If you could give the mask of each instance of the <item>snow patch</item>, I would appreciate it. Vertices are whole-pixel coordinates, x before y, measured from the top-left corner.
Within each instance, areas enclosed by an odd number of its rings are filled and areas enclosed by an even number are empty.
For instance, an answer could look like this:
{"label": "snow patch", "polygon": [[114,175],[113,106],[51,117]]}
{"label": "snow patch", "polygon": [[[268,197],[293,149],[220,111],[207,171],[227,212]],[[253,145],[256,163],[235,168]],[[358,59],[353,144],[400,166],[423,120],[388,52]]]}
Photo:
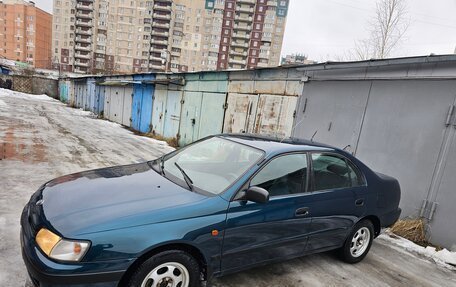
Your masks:
{"label": "snow patch", "polygon": [[7,97],[26,98],[31,100],[46,101],[58,101],[46,95],[36,95],[23,93],[9,90],[5,89],[0,89],[0,97]]}
{"label": "snow patch", "polygon": [[0,107],[6,107],[7,105],[4,101],[0,100]]}
{"label": "snow patch", "polygon": [[385,233],[381,234],[379,237],[400,247],[407,251],[421,255],[434,261],[439,265],[443,266],[452,270],[456,270],[456,252],[454,252],[444,249],[437,251],[436,248],[429,246],[425,247],[418,245],[411,241],[397,235],[386,229]]}

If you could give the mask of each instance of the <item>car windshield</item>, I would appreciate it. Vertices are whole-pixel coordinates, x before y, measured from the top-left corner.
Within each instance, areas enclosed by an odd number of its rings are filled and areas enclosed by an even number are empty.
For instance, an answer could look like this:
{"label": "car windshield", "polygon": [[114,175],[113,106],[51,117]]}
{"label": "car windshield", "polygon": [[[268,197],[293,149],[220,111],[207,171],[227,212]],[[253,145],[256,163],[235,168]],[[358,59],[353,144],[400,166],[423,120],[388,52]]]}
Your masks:
{"label": "car windshield", "polygon": [[233,183],[262,157],[264,152],[255,148],[248,146],[229,140],[217,137],[213,137],[208,139],[194,144],[164,158],[163,167],[164,175],[168,177],[171,175],[183,181],[191,190],[198,189],[214,194],[220,194]]}

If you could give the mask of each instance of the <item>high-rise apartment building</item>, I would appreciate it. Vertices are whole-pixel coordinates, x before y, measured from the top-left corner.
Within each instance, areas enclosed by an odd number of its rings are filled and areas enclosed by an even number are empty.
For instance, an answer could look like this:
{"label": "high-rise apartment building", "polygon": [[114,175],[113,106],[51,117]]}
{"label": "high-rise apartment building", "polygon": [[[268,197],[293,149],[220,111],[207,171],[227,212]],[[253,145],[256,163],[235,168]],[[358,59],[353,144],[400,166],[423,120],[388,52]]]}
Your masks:
{"label": "high-rise apartment building", "polygon": [[62,70],[87,73],[100,71],[107,72],[188,71],[209,70],[244,69],[279,65],[280,56],[289,0],[148,0],[54,0],[53,52],[55,56],[54,64]]}
{"label": "high-rise apartment building", "polygon": [[34,3],[30,1],[18,0],[4,0],[0,2],[0,58],[2,58],[27,63],[33,67],[40,68],[51,68],[51,61],[52,53],[51,49],[52,33],[52,15],[36,7]]}

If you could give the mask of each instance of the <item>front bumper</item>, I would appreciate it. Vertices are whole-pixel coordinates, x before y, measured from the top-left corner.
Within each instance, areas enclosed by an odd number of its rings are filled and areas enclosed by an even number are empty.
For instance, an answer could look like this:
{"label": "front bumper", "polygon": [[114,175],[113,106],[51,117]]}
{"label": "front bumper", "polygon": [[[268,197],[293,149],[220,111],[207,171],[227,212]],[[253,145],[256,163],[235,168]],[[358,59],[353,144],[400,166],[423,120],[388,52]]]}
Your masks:
{"label": "front bumper", "polygon": [[84,286],[101,287],[113,287],[117,286],[129,264],[131,264],[131,260],[122,260],[98,262],[90,262],[62,263],[51,260],[44,255],[37,247],[34,238],[34,233],[26,215],[28,212],[24,212],[20,222],[22,226],[20,235],[22,256],[32,283],[38,287],[80,287]]}

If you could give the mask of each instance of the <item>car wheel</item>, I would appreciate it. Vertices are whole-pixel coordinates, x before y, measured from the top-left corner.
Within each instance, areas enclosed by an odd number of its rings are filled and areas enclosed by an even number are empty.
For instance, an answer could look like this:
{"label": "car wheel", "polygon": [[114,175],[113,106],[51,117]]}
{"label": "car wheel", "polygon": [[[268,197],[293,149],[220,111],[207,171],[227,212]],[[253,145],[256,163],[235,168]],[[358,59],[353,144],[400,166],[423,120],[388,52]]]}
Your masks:
{"label": "car wheel", "polygon": [[127,286],[132,287],[199,287],[201,282],[200,279],[200,266],[194,258],[185,252],[178,250],[172,250],[159,253],[153,256],[141,264],[139,268],[133,274]]}
{"label": "car wheel", "polygon": [[357,263],[364,259],[371,247],[374,236],[374,228],[372,222],[368,220],[362,220],[356,224],[346,240],[344,246],[340,250],[341,259],[348,263]]}

